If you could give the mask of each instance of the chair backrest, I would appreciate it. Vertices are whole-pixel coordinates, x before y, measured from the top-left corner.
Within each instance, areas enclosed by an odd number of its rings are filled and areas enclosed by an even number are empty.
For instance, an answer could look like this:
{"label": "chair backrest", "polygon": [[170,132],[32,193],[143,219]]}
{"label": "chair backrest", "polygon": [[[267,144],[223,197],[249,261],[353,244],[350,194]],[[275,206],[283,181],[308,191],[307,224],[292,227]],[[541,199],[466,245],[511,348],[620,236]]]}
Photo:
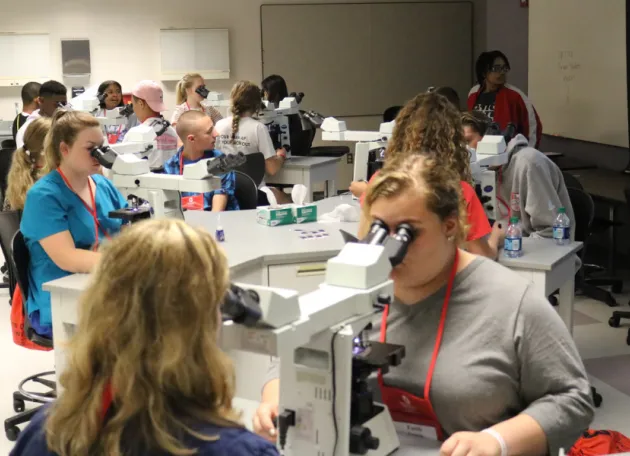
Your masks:
{"label": "chair backrest", "polygon": [[235,171],[236,182],[235,183],[235,196],[239,204],[240,210],[247,210],[256,209],[258,200],[258,187],[252,178],[243,172]]}
{"label": "chair backrest", "polygon": [[28,296],[29,286],[28,272],[30,260],[30,253],[27,247],[23,234],[18,230],[15,234],[12,241],[12,251],[13,261],[16,268],[17,278],[17,282],[20,287],[20,289],[25,301]]}
{"label": "chair backrest", "polygon": [[575,218],[575,240],[577,241],[584,242],[589,236],[595,212],[595,205],[590,195],[583,190],[573,187],[568,187],[568,191]]}
{"label": "chair backrest", "polygon": [[235,168],[235,171],[239,171],[249,176],[253,180],[257,187],[261,184],[265,174],[265,160],[264,155],[260,152],[252,154],[246,155],[246,162],[239,167]]}
{"label": "chair backrest", "polygon": [[562,172],[563,177],[567,188],[574,188],[582,190],[584,190],[583,184],[580,181],[577,177],[570,173],[565,171],[566,172]]}
{"label": "chair backrest", "polygon": [[2,205],[6,194],[7,184],[8,186],[7,177],[11,166],[13,154],[15,151],[15,149],[3,148],[0,151],[0,190],[2,193]]}
{"label": "chair backrest", "polygon": [[[17,281],[19,285],[21,294],[23,298],[24,314],[27,315],[27,303],[29,292],[29,273],[30,253],[27,247],[23,234],[18,230],[13,238],[12,244],[13,250],[13,261],[17,274]],[[47,337],[40,335],[31,327],[29,318],[27,316],[24,320],[26,334],[28,339],[35,344],[44,347],[53,348],[53,340]]]}
{"label": "chair backrest", "polygon": [[9,276],[9,285],[10,297],[12,297],[17,281],[17,273],[13,258],[13,249],[12,244],[15,234],[19,231],[20,221],[20,211],[0,211],[0,247],[4,256],[7,265]]}
{"label": "chair backrest", "polygon": [[383,122],[389,122],[393,121],[401,110],[403,106],[393,106],[386,109],[383,114]]}
{"label": "chair backrest", "polygon": [[13,149],[13,150],[17,149],[17,146],[15,140],[11,139],[4,139],[0,144],[0,148],[5,149]]}

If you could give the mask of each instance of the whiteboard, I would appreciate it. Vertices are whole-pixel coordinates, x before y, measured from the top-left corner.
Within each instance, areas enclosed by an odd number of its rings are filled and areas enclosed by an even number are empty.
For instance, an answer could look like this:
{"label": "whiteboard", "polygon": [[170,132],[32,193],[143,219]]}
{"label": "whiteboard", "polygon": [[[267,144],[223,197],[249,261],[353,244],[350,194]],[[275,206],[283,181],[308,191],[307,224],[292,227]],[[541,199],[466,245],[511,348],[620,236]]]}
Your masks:
{"label": "whiteboard", "polygon": [[588,141],[625,147],[629,146],[628,124],[626,36],[626,0],[530,0],[529,23],[529,95],[540,116],[544,133]]}
{"label": "whiteboard", "polygon": [[51,52],[49,35],[45,34],[0,34],[0,80],[40,80],[48,78],[50,71],[50,56]]}
{"label": "whiteboard", "polygon": [[176,30],[160,30],[161,56],[161,66],[162,80],[178,80],[186,73],[191,72],[200,73],[204,78],[213,79],[228,79],[230,74],[229,41],[229,33],[227,29],[180,29]]}
{"label": "whiteboard", "polygon": [[263,76],[280,73],[286,80],[292,90],[306,93],[303,105],[327,115],[342,116],[379,116],[390,106],[399,105],[431,86],[447,85],[457,89],[463,101],[471,86],[473,61],[473,3],[468,1],[457,2],[372,3],[340,4],[270,4],[261,6]]}

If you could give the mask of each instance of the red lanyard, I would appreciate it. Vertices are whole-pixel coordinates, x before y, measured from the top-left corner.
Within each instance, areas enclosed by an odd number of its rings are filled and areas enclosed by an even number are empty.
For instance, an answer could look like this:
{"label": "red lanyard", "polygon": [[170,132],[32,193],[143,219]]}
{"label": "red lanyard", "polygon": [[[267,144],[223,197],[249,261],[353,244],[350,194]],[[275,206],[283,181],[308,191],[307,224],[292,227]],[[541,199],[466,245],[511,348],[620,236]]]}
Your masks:
{"label": "red lanyard", "polygon": [[184,165],[183,160],[184,158],[183,153],[183,149],[182,152],[180,154],[180,158],[179,162],[180,166],[180,175],[183,175],[183,169]]}
{"label": "red lanyard", "polygon": [[[438,356],[445,327],[446,317],[459,262],[459,249],[456,249],[454,262],[451,269],[444,299],[437,333],[431,360],[424,387],[424,399],[429,400],[430,389],[434,371]],[[380,342],[386,342],[387,326],[387,320],[389,313],[389,305],[386,307],[382,317],[380,332]],[[382,371],[379,371],[379,382],[383,387],[383,382]]]}
{"label": "red lanyard", "polygon": [[111,238],[105,229],[100,226],[98,219],[95,202],[95,197],[88,177],[88,186],[90,193],[92,207],[88,206],[88,204],[76,193],[68,180],[60,168],[56,169],[60,175],[67,186],[80,200],[83,205],[86,209],[92,216],[94,221],[95,235],[95,240],[94,251],[97,247],[99,242],[99,229],[101,230],[107,239],[111,240]]}

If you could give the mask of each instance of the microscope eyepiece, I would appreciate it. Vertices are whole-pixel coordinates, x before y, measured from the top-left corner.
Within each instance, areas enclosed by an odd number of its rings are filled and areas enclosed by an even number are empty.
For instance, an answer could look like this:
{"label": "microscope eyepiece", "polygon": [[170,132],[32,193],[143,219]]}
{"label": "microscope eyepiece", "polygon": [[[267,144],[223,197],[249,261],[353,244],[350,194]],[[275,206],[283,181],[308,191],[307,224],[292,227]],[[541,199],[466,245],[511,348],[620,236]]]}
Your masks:
{"label": "microscope eyepiece", "polygon": [[382,245],[387,238],[390,230],[387,224],[380,219],[376,219],[372,224],[369,232],[365,238],[362,243],[373,245]]}
{"label": "microscope eyepiece", "polygon": [[245,290],[233,284],[231,284],[224,298],[221,308],[224,319],[232,320],[235,323],[244,325],[249,327],[253,327],[259,322],[262,317],[262,313],[259,305],[260,301],[259,295],[253,290]]}

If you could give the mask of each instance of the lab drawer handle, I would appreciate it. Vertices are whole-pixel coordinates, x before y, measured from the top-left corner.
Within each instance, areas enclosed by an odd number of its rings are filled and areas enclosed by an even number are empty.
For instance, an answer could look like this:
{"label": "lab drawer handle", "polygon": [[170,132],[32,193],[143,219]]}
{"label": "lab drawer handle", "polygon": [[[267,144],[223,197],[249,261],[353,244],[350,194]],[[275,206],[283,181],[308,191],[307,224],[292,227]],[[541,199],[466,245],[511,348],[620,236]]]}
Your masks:
{"label": "lab drawer handle", "polygon": [[296,274],[297,277],[304,277],[324,275],[326,271],[326,264],[322,262],[322,264],[303,266],[298,267]]}

